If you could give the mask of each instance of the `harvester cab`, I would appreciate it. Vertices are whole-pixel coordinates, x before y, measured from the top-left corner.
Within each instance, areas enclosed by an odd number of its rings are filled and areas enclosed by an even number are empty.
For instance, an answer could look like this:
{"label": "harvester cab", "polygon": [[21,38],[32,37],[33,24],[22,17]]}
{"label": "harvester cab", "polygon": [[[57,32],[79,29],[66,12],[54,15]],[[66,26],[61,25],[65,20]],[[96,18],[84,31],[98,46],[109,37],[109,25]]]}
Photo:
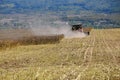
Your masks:
{"label": "harvester cab", "polygon": [[82,24],[77,24],[79,25],[72,25],[72,31],[76,31],[80,29],[82,29]]}

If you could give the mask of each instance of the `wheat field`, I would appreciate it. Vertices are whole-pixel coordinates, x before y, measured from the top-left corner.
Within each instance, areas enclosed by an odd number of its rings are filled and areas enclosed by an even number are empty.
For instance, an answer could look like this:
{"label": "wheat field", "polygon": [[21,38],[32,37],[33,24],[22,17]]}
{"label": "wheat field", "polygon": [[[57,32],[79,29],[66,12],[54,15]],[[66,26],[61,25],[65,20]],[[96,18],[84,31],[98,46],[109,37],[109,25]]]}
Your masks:
{"label": "wheat field", "polygon": [[120,29],[93,29],[90,35],[86,37],[82,38],[64,39],[61,40],[60,43],[54,44],[50,44],[32,45],[22,45],[11,48],[7,48],[2,50],[0,50],[0,80],[120,80]]}

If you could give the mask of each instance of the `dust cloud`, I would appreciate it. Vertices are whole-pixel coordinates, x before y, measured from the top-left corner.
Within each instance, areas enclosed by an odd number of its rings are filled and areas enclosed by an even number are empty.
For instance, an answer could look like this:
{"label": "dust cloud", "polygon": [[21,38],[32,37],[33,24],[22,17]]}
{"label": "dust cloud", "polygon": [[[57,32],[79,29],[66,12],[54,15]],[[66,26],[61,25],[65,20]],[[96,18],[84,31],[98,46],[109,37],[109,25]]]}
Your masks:
{"label": "dust cloud", "polygon": [[[42,36],[46,35],[44,36],[58,35],[63,34],[65,38],[81,38],[86,36],[86,34],[76,31],[73,31],[71,30],[72,26],[67,23],[69,22],[62,21],[59,16],[52,15],[48,15],[34,14],[26,15],[20,14],[22,15],[15,14],[17,15],[10,15],[12,16],[8,15],[4,18],[6,19],[3,18],[2,22],[1,20],[1,24],[7,23],[8,27],[5,28],[8,30],[0,30],[0,39],[18,39],[24,37],[33,35],[38,36]],[[14,24],[16,24],[19,26],[14,26]]]}
{"label": "dust cloud", "polygon": [[47,18],[45,19],[38,17],[40,18],[35,18],[30,21],[29,22],[29,26],[34,34],[35,35],[39,36],[42,35],[55,35],[64,34],[65,38],[81,38],[86,36],[86,34],[81,32],[76,31],[72,31],[71,28],[71,26],[67,23],[69,22],[64,22],[60,20],[55,20],[57,21],[53,20],[53,22],[51,18]]}

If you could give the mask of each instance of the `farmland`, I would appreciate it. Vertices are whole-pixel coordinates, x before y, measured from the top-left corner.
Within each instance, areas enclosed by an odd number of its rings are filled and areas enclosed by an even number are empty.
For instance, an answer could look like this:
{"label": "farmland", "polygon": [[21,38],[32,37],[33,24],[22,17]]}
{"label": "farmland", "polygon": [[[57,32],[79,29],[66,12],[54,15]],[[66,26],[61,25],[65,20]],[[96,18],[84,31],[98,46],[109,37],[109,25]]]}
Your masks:
{"label": "farmland", "polygon": [[78,38],[62,39],[59,43],[51,44],[31,45],[19,45],[15,47],[11,48],[7,48],[2,50],[0,50],[0,80],[120,80],[120,29],[93,29],[90,35],[86,37],[82,38]]}

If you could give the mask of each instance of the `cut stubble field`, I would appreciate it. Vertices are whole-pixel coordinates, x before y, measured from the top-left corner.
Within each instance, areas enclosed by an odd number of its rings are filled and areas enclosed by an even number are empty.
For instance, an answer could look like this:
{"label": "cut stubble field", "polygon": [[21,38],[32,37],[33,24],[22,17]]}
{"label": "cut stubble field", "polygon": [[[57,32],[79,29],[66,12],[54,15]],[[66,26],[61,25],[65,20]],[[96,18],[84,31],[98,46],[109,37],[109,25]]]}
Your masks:
{"label": "cut stubble field", "polygon": [[120,80],[120,29],[94,29],[91,31],[91,35],[88,36],[83,38],[62,39],[59,43],[51,44],[30,45],[19,45],[10,49],[8,48],[1,50],[0,51],[0,80]]}

